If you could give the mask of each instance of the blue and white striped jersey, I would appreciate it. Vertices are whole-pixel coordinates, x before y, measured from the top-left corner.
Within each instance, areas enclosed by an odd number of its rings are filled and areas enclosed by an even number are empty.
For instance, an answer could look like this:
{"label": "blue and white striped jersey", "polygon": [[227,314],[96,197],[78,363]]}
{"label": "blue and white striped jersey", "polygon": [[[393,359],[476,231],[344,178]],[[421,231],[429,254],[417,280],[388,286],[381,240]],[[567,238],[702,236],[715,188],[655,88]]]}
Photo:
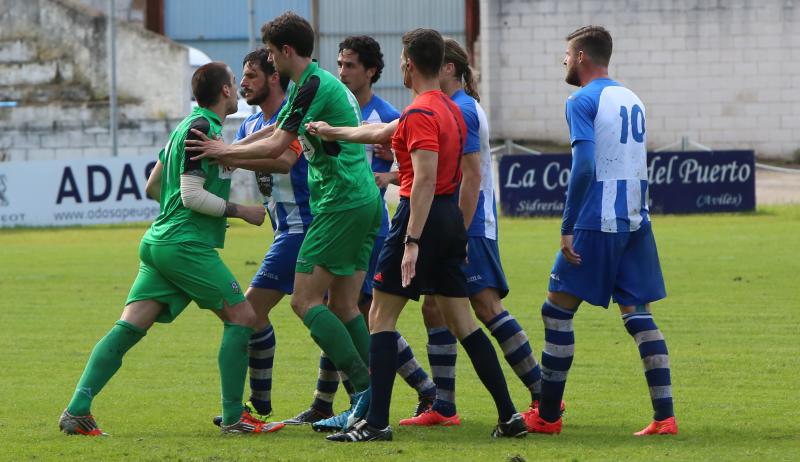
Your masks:
{"label": "blue and white striped jersey", "polygon": [[[312,216],[309,204],[309,194],[307,174],[308,166],[305,156],[300,155],[297,161],[288,174],[281,174],[273,173],[273,186],[271,198],[265,198],[264,204],[268,211],[273,228],[276,234],[287,233],[292,234],[305,233],[312,220]],[[241,125],[235,139],[241,139],[265,126],[274,123],[281,108],[267,121],[264,121],[264,114],[259,112],[248,117]]]}
{"label": "blue and white striped jersey", "polygon": [[578,141],[592,141],[595,145],[595,179],[583,200],[574,229],[597,230],[611,233],[636,231],[644,223],[648,223],[647,192],[648,184],[646,155],[645,108],[641,100],[630,90],[607,77],[594,80],[570,96],[566,103],[566,117],[572,145]]}
{"label": "blue and white striped jersey", "polygon": [[462,89],[453,94],[451,98],[460,108],[467,128],[467,134],[464,153],[478,152],[480,156],[481,172],[481,184],[476,212],[467,232],[469,237],[483,237],[493,240],[497,240],[498,231],[496,202],[494,193],[493,178],[493,172],[489,142],[489,128],[486,115],[479,103]]}
{"label": "blue and white striped jersey", "polygon": [[[400,114],[391,104],[374,94],[368,103],[362,109],[362,121],[370,123],[387,123],[399,118]],[[365,146],[366,154],[372,168],[373,172],[389,172],[394,162],[384,160],[373,156],[373,145],[369,144]],[[389,216],[388,209],[384,200],[383,204],[384,210],[381,226],[377,235],[383,237],[388,236],[389,222]],[[380,191],[382,200],[385,194],[386,190],[385,188]]]}

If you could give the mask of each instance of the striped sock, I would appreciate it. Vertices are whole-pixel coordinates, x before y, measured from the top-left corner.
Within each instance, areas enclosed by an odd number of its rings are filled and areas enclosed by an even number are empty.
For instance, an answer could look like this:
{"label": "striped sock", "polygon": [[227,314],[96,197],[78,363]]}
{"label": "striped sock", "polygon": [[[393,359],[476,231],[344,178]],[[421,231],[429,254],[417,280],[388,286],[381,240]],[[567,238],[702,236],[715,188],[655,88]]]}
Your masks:
{"label": "striped sock", "polygon": [[397,349],[398,353],[398,364],[397,373],[405,380],[407,384],[415,389],[419,396],[433,396],[436,392],[436,386],[429,377],[415,357],[409,345],[403,336],[396,332]]}
{"label": "striped sock", "polygon": [[507,310],[503,312],[487,322],[486,326],[499,344],[508,363],[522,382],[530,390],[532,402],[541,399],[541,370],[530,345],[528,337],[515,318]]}
{"label": "striped sock", "polygon": [[428,343],[427,348],[432,377],[437,388],[436,399],[432,408],[444,416],[452,416],[456,414],[455,393],[455,375],[458,346],[457,339],[446,327],[428,329]]}
{"label": "striped sock", "polygon": [[263,330],[252,335],[248,343],[250,385],[251,391],[250,400],[258,413],[265,415],[270,414],[272,410],[271,401],[272,373],[274,356],[276,345],[276,339],[273,327],[270,325]]}
{"label": "striped sock", "polygon": [[355,390],[352,384],[352,383],[346,373],[342,371],[338,371],[339,376],[343,386],[348,394],[349,395],[353,395],[355,392]]}
{"label": "striped sock", "polygon": [[560,404],[562,400],[568,373],[573,360],[574,350],[573,312],[556,306],[548,301],[544,301],[541,311],[545,329],[545,342],[542,354],[541,368],[542,372],[542,397],[540,405],[540,415],[545,421],[554,422],[560,418]]}
{"label": "striped sock", "polygon": [[634,312],[621,316],[628,332],[635,339],[643,363],[654,412],[654,420],[663,420],[674,416],[670,372],[669,359],[667,346],[663,336],[654,321],[651,312]]}
{"label": "striped sock", "polygon": [[311,406],[324,414],[332,414],[333,410],[333,401],[338,387],[339,377],[336,367],[324,352],[321,352],[319,366],[318,380],[314,394],[314,400]]}

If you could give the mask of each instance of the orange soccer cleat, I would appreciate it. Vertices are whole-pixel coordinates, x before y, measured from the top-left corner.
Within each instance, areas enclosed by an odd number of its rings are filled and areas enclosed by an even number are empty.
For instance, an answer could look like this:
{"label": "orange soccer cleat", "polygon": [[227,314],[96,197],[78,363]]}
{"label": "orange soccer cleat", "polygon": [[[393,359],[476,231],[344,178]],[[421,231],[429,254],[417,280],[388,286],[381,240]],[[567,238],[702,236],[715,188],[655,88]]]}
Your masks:
{"label": "orange soccer cleat", "polygon": [[655,420],[642,430],[633,434],[637,436],[656,435],[673,435],[678,433],[678,427],[674,416],[660,421]]}
{"label": "orange soccer cleat", "polygon": [[460,418],[456,413],[453,416],[447,417],[432,409],[427,409],[422,413],[414,417],[400,420],[399,424],[402,426],[453,426],[460,425]]}
{"label": "orange soccer cleat", "polygon": [[556,422],[548,422],[539,416],[539,408],[537,407],[531,409],[523,415],[530,434],[531,433],[560,434],[562,427],[562,420],[560,416]]}

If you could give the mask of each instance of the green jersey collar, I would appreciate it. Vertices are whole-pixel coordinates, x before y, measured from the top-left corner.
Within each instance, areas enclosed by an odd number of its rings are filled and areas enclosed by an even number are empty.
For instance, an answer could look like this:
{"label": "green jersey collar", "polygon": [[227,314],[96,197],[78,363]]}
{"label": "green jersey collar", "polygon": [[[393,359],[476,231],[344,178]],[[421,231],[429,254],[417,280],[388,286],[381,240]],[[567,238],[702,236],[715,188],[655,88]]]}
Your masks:
{"label": "green jersey collar", "polygon": [[299,85],[303,84],[311,74],[317,71],[319,67],[316,59],[312,59],[312,60],[306,68],[301,76],[299,80]]}
{"label": "green jersey collar", "polygon": [[198,106],[193,109],[192,114],[197,114],[202,115],[213,120],[216,124],[221,125],[221,121],[218,115],[214,112],[209,109]]}

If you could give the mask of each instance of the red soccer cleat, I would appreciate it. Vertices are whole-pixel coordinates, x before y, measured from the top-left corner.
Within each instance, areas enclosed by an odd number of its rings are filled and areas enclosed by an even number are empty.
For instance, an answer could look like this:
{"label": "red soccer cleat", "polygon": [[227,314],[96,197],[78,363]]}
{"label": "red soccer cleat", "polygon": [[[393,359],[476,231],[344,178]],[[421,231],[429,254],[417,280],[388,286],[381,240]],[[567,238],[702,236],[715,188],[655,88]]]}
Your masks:
{"label": "red soccer cleat", "polygon": [[220,429],[223,434],[237,434],[260,433],[271,433],[279,430],[285,426],[285,424],[281,422],[266,422],[253,417],[246,408],[245,408],[239,421],[230,425],[221,425]]}
{"label": "red soccer cleat", "polygon": [[539,416],[539,407],[528,410],[523,416],[527,425],[529,433],[560,434],[562,427],[562,419],[560,418],[554,422],[548,422]]}
{"label": "red soccer cleat", "polygon": [[59,429],[66,434],[71,435],[98,436],[106,436],[108,435],[99,428],[94,418],[91,414],[83,416],[75,416],[64,410],[59,421]]}
{"label": "red soccer cleat", "polygon": [[678,427],[674,416],[660,421],[655,420],[642,430],[633,434],[637,436],[658,435],[673,435],[678,433]]}
{"label": "red soccer cleat", "polygon": [[428,409],[419,415],[414,417],[400,420],[399,424],[402,426],[453,426],[460,425],[460,417],[456,414],[450,417],[443,416],[438,412],[432,409]]}
{"label": "red soccer cleat", "polygon": [[[530,419],[534,410],[538,410],[540,404],[538,400],[533,400],[531,403],[527,411],[521,413],[526,422]],[[560,406],[560,411],[562,415],[565,411],[565,403],[562,399]]]}

